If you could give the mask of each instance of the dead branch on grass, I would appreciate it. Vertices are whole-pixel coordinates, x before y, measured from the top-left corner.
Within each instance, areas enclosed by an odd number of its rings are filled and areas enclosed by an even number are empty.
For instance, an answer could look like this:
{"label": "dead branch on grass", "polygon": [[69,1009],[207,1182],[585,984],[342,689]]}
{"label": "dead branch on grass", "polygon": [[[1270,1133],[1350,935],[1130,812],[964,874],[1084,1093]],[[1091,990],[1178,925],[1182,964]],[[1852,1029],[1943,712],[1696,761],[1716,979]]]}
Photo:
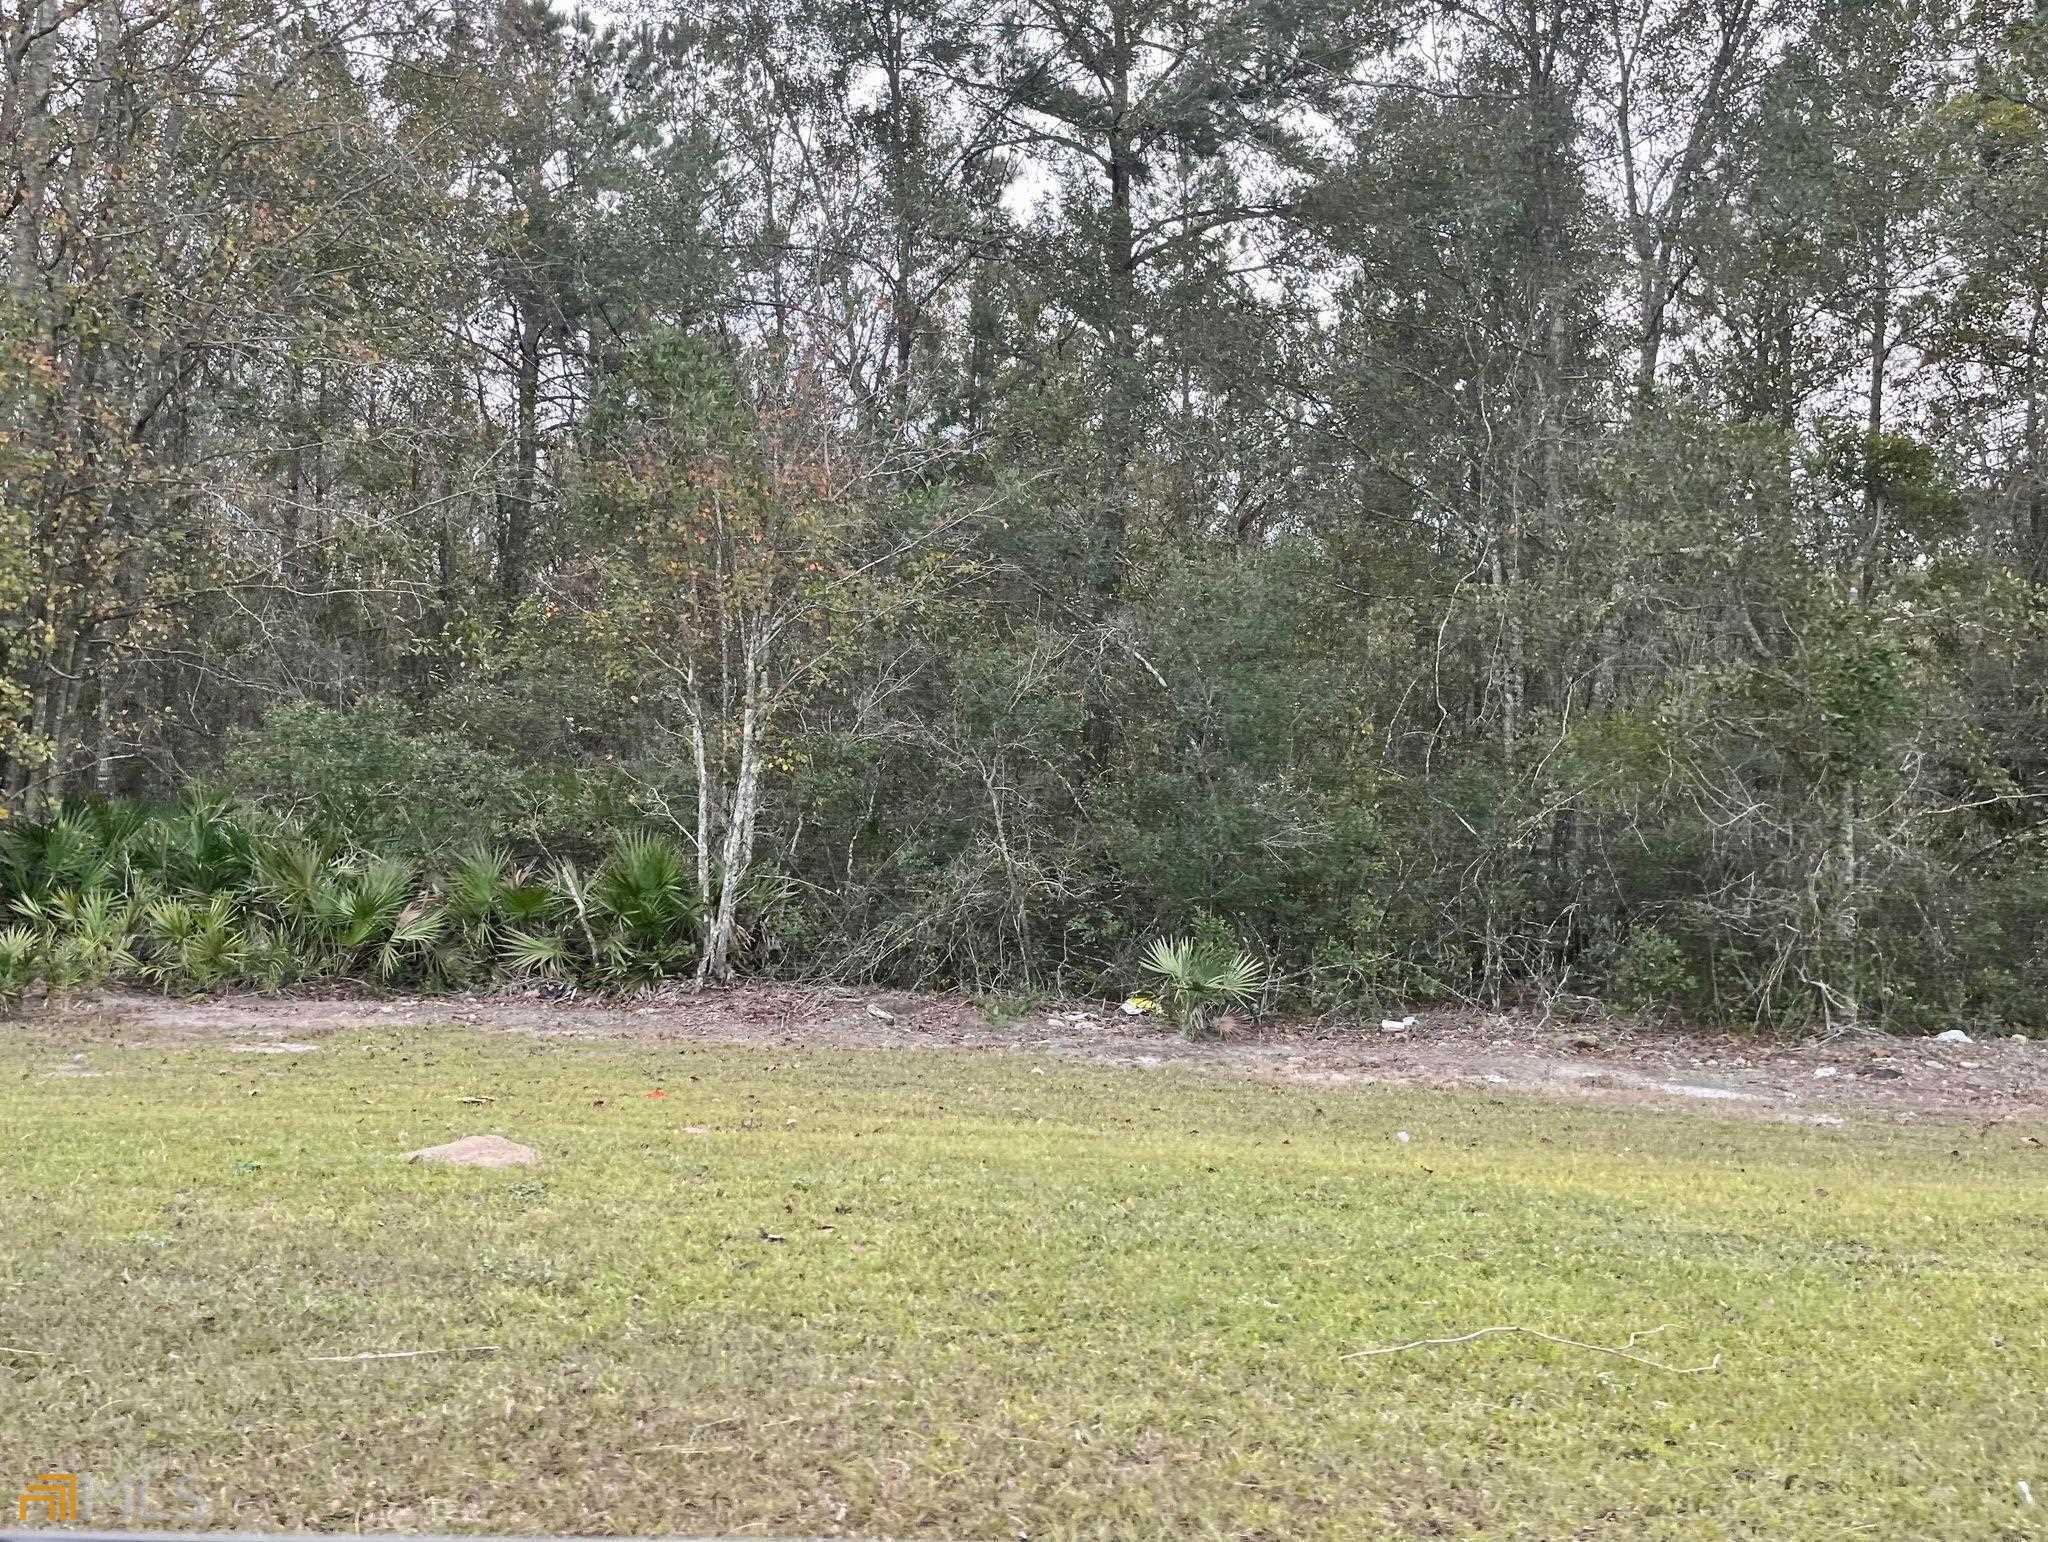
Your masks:
{"label": "dead branch on grass", "polygon": [[500,1347],[493,1345],[445,1347],[444,1348],[362,1353],[350,1355],[316,1356],[307,1357],[309,1363],[336,1363],[402,1359],[449,1355],[473,1355],[494,1354],[500,1352]]}
{"label": "dead branch on grass", "polygon": [[1562,1346],[1615,1356],[1673,1374],[1694,1375],[1718,1370],[1722,1358],[1717,1353],[1707,1365],[1688,1367],[1675,1366],[1633,1352],[1633,1346],[1641,1339],[1665,1331],[1667,1326],[1631,1332],[1624,1347],[1605,1346],[1576,1340],[1520,1325],[1491,1326],[1452,1337],[1421,1339],[1399,1344],[1362,1350],[1339,1357],[1345,1361],[1397,1353],[1425,1347],[1460,1344],[1495,1335],[1519,1334]]}

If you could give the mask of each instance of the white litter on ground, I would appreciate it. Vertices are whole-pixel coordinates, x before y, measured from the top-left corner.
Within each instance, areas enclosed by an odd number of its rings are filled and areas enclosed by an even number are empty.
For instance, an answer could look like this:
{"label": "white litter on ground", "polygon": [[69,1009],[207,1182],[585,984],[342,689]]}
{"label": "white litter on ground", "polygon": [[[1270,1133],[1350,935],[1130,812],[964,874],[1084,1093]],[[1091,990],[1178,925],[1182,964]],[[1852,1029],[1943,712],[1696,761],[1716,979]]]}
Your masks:
{"label": "white litter on ground", "polygon": [[1658,1090],[1675,1095],[1710,1100],[1760,1101],[1758,1095],[1730,1089],[1683,1083],[1661,1083]]}

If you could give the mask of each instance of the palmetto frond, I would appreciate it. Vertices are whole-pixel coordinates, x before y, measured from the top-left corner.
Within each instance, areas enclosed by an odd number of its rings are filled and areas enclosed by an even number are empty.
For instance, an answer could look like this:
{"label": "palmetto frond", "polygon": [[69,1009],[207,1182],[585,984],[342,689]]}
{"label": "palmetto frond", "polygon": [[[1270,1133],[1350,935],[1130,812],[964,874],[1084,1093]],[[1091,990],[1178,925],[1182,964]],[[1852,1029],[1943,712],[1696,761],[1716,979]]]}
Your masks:
{"label": "palmetto frond", "polygon": [[505,920],[516,925],[529,926],[556,912],[561,899],[556,892],[545,884],[528,881],[523,878],[510,884],[499,894],[498,907]]}
{"label": "palmetto frond", "polygon": [[1154,940],[1141,961],[1141,968],[1160,977],[1171,986],[1184,986],[1192,981],[1194,968],[1194,946],[1190,939],[1161,937]]}
{"label": "palmetto frond", "polygon": [[502,848],[478,847],[466,852],[458,858],[449,876],[445,906],[458,925],[474,925],[491,919],[498,911],[507,886],[511,865],[511,855]]}
{"label": "palmetto frond", "polygon": [[443,909],[415,901],[403,910],[391,927],[387,942],[402,948],[423,948],[431,945],[439,939],[448,922],[448,913]]}
{"label": "palmetto frond", "polygon": [[390,914],[394,919],[405,906],[412,892],[414,872],[410,864],[394,858],[376,857],[366,862],[353,885],[359,906]]}
{"label": "palmetto frond", "polygon": [[165,943],[178,944],[189,938],[199,928],[199,920],[191,906],[182,900],[167,899],[158,901],[149,907],[146,918],[147,927],[153,937]]}
{"label": "palmetto frond", "polygon": [[1142,957],[1139,967],[1162,980],[1161,992],[1168,1014],[1189,1036],[1198,1036],[1207,1030],[1211,1014],[1220,1007],[1246,1007],[1259,995],[1264,983],[1264,964],[1243,951],[1232,953],[1184,937],[1155,939]]}
{"label": "palmetto frond", "polygon": [[225,800],[191,796],[148,825],[135,842],[158,882],[176,892],[200,895],[246,886],[257,870],[260,843],[250,823]]}
{"label": "palmetto frond", "polygon": [[1248,954],[1238,953],[1215,964],[1205,982],[1206,988],[1218,998],[1235,1006],[1248,1006],[1258,995],[1264,983],[1264,964]]}
{"label": "palmetto frond", "polygon": [[286,838],[264,844],[257,861],[256,884],[259,890],[293,920],[313,921],[323,908],[323,901],[330,897],[326,853],[312,842]]}
{"label": "palmetto frond", "polygon": [[554,976],[559,976],[567,972],[569,953],[564,939],[559,935],[514,927],[507,929],[501,954],[507,967],[515,973]]}
{"label": "palmetto frond", "polygon": [[600,867],[590,887],[594,900],[611,917],[634,932],[663,935],[684,920],[694,920],[694,897],[686,885],[688,869],[684,853],[676,843],[659,834],[637,833],[621,837],[611,857]]}
{"label": "palmetto frond", "polygon": [[411,896],[412,870],[408,864],[388,858],[372,858],[353,876],[336,876],[323,884],[316,902],[320,924],[332,939],[347,949],[359,948],[385,939],[400,922]]}
{"label": "palmetto frond", "polygon": [[0,931],[0,973],[19,969],[32,962],[41,948],[42,940],[34,928],[24,924],[17,924]]}
{"label": "palmetto frond", "polygon": [[41,965],[44,949],[44,935],[35,928],[25,924],[17,924],[0,931],[0,1002],[10,1002],[19,998],[31,982]]}

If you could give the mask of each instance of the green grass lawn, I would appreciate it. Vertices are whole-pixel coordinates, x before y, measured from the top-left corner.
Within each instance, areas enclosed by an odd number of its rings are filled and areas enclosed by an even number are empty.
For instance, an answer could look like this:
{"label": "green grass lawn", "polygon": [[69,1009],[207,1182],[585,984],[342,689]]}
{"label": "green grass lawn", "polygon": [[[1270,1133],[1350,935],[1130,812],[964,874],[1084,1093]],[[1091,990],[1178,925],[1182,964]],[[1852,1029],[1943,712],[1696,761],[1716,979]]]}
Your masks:
{"label": "green grass lawn", "polygon": [[[972,1054],[653,1049],[427,1031],[344,1037],[300,1057],[91,1046],[84,1076],[51,1076],[76,1046],[15,1027],[0,1045],[0,1392],[0,1490],[43,1470],[150,1471],[210,1496],[217,1528],[1054,1535],[1947,1538],[2042,1536],[2048,1524],[2048,1153],[2012,1126],[1819,1129],[1521,1099],[1379,1091],[1327,1092]],[[1668,1324],[1638,1349],[1701,1376],[1516,1337],[1347,1361],[1357,1349],[1510,1322],[1607,1345]],[[542,1168],[491,1172],[405,1164],[407,1149],[485,1131],[537,1145]],[[483,1344],[496,1355],[314,1364],[309,1356]]]}

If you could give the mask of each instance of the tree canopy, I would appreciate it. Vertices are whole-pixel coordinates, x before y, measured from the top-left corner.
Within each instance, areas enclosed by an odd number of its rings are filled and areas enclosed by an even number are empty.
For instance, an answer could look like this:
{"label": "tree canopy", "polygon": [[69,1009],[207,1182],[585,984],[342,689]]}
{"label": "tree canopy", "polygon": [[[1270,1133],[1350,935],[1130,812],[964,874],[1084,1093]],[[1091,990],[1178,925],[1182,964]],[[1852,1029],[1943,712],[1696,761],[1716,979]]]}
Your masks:
{"label": "tree canopy", "polygon": [[995,990],[1126,982],[1153,937],[1186,934],[1265,960],[1264,989],[1330,1007],[1436,996],[1606,1000],[1736,1022],[2038,1023],[2048,979],[2048,424],[2048,30],[2031,9],[1929,0],[1435,0],[1157,4],[1157,0],[733,0],[566,11],[537,0],[7,0],[0,45],[0,812],[20,831],[93,797],[161,801],[202,785],[292,816],[333,844],[431,862],[476,842],[521,863],[593,862],[636,829],[681,843],[701,976],[742,968]]}

